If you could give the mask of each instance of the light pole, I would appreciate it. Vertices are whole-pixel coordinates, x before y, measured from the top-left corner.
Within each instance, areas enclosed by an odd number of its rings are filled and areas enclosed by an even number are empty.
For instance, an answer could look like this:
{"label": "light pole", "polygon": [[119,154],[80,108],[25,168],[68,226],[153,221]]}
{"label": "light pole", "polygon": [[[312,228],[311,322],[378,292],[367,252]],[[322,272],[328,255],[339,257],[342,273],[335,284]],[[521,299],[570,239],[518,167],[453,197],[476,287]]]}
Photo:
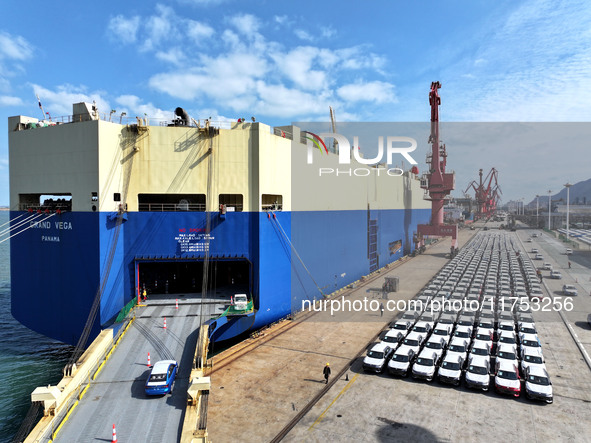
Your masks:
{"label": "light pole", "polygon": [[567,189],[567,205],[566,224],[566,231],[567,231],[566,235],[567,239],[567,244],[569,241],[569,199],[570,195],[569,195],[571,184],[567,182],[568,183],[564,185]]}
{"label": "light pole", "polygon": [[539,228],[539,195],[536,195],[536,228]]}
{"label": "light pole", "polygon": [[549,199],[548,216],[548,229],[551,230],[551,195],[552,191],[550,190],[548,191],[549,195]]}

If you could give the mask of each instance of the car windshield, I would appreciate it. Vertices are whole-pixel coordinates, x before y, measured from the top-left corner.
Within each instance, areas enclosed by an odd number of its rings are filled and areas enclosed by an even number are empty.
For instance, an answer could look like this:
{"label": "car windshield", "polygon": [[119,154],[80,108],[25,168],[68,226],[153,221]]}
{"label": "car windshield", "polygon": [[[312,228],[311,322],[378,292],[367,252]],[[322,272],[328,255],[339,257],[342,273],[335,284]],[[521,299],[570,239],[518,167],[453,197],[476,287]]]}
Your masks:
{"label": "car windshield", "polygon": [[513,380],[517,380],[517,374],[514,372],[509,371],[499,370],[497,374],[497,376],[504,379]]}
{"label": "car windshield", "polygon": [[469,372],[474,373],[472,374],[484,375],[488,374],[487,368],[478,366],[470,365],[469,368]]}
{"label": "car windshield", "polygon": [[434,366],[434,359],[424,358],[419,357],[417,360],[417,364],[424,366]]}
{"label": "car windshield", "polygon": [[448,334],[447,330],[443,329],[435,329],[433,333],[434,335],[447,336]]}
{"label": "car windshield", "polygon": [[383,359],[384,357],[384,353],[380,351],[376,351],[370,350],[367,354],[368,357],[376,359]]}
{"label": "car windshield", "polygon": [[490,335],[486,334],[477,334],[476,337],[477,340],[485,341],[489,341],[491,340]]}
{"label": "car windshield", "polygon": [[474,322],[470,319],[460,319],[458,322],[459,325],[468,326],[472,326]]}
{"label": "car windshield", "polygon": [[454,344],[456,345],[451,345],[449,348],[450,351],[463,353],[464,351],[465,353],[465,347],[460,345]]}
{"label": "car windshield", "polygon": [[416,339],[411,339],[407,338],[404,340],[404,344],[409,346],[414,347],[419,346],[419,341]]}
{"label": "car windshield", "polygon": [[383,341],[386,342],[390,343],[394,343],[398,341],[397,337],[389,335],[385,335],[387,336],[384,336]]}
{"label": "car windshield", "polygon": [[471,352],[472,354],[479,355],[488,355],[488,351],[484,348],[473,348]]}
{"label": "car windshield", "polygon": [[458,370],[460,369],[460,365],[458,362],[454,362],[444,361],[442,364],[442,368],[450,370]]}
{"label": "car windshield", "polygon": [[538,356],[530,355],[525,355],[525,358],[524,358],[526,362],[534,364],[542,364],[543,362],[543,361],[542,357]]}
{"label": "car windshield", "polygon": [[533,328],[526,327],[522,327],[520,330],[520,332],[530,334],[536,334],[536,330]]}
{"label": "car windshield", "polygon": [[479,325],[479,327],[481,327],[485,329],[491,329],[493,328],[493,324],[488,322],[480,322]]}
{"label": "car windshield", "polygon": [[522,346],[531,347],[540,347],[539,343],[537,341],[529,340],[525,340],[522,342]]}
{"label": "car windshield", "polygon": [[499,327],[500,330],[511,331],[513,331],[514,330],[512,325],[508,324],[501,324]]}
{"label": "car windshield", "polygon": [[549,379],[545,377],[542,377],[533,375],[529,375],[528,377],[528,381],[535,384],[547,386],[550,384]]}
{"label": "car windshield", "polygon": [[513,353],[504,351],[500,351],[498,354],[498,358],[508,359],[510,360],[514,360],[516,359],[516,355]]}
{"label": "car windshield", "polygon": [[407,362],[410,360],[408,355],[404,354],[394,354],[392,360],[399,362]]}
{"label": "car windshield", "polygon": [[470,336],[470,334],[468,332],[464,331],[456,331],[454,335],[457,337],[464,338],[469,338]]}
{"label": "car windshield", "polygon": [[416,327],[412,330],[415,332],[423,333],[428,331],[427,327],[423,326],[414,326]]}
{"label": "car windshield", "polygon": [[426,345],[427,348],[434,349],[442,349],[442,345],[441,342],[428,342]]}
{"label": "car windshield", "polygon": [[161,382],[166,380],[166,374],[152,374],[150,377],[149,381],[152,382]]}
{"label": "car windshield", "polygon": [[514,344],[516,343],[514,338],[513,337],[503,336],[498,340],[502,343],[510,344]]}
{"label": "car windshield", "polygon": [[400,330],[405,330],[407,329],[405,324],[400,323],[396,323],[398,324],[395,324],[393,329]]}

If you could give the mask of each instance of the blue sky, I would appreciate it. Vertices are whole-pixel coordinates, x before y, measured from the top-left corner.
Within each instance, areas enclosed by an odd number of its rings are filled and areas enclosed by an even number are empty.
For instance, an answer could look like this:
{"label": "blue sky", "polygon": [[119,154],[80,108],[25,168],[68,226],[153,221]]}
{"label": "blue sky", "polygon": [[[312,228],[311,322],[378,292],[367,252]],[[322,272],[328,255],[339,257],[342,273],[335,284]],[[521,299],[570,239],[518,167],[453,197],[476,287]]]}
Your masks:
{"label": "blue sky", "polygon": [[[550,0],[514,1],[446,1],[301,2],[208,0],[186,0],[119,2],[108,0],[100,2],[63,2],[27,7],[7,1],[0,19],[0,132],[7,134],[7,116],[15,115],[41,116],[34,94],[39,94],[45,110],[55,117],[71,114],[74,101],[96,101],[101,111],[172,119],[175,107],[185,107],[193,117],[223,119],[256,116],[258,121],[277,126],[296,121],[328,121],[328,106],[335,108],[337,121],[425,121],[429,119],[428,90],[432,80],[442,81],[440,119],[455,122],[585,122],[591,114],[591,6],[585,1],[558,2]],[[448,165],[457,172],[457,190],[464,190],[477,175],[477,169],[497,166],[504,201],[524,197],[528,202],[537,194],[591,177],[591,157],[582,142],[560,146],[544,146],[513,161],[514,146],[503,146],[473,155],[465,151],[454,157],[453,146],[448,144]],[[0,205],[9,205],[7,135],[0,137]]]}

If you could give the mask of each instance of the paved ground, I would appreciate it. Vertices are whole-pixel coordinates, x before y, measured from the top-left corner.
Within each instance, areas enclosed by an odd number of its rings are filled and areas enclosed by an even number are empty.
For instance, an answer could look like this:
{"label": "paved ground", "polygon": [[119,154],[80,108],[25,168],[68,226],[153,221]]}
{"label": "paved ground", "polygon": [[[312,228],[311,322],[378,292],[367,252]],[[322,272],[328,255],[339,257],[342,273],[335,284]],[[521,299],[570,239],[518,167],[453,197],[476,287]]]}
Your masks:
{"label": "paved ground", "polygon": [[[148,442],[161,443],[178,441],[186,402],[186,390],[200,322],[198,305],[193,297],[183,297],[179,299],[179,310],[175,309],[175,297],[153,296],[148,302],[148,306],[136,310],[136,320],[80,403],[59,433],[56,442],[112,442],[112,425],[116,424],[118,442]],[[158,360],[173,359],[179,361],[179,374],[171,395],[147,398],[144,392],[144,385],[148,375],[147,356],[149,351],[152,365]],[[208,304],[203,307],[206,319],[214,312],[220,313],[224,305]],[[164,316],[167,321],[167,330],[163,329]]]}
{"label": "paved ground", "polygon": [[[378,311],[338,312],[332,317],[328,311],[319,313],[228,364],[212,374],[212,387],[209,399],[208,426],[209,434],[213,442],[254,442],[269,441],[317,394],[325,387],[322,375],[323,366],[329,361],[334,375],[344,368],[398,312],[386,312],[382,318]],[[385,276],[400,276],[400,292],[390,294],[391,299],[406,300],[412,297],[448,260],[450,240],[446,239],[429,249],[426,254],[413,258],[375,280],[366,287],[358,288],[345,298],[350,301],[367,299],[368,303],[375,299],[374,306],[379,304],[378,294],[367,292],[368,287],[381,287]],[[473,231],[463,230],[460,235],[460,247],[472,235]],[[345,428],[352,433],[355,428],[360,435],[365,433],[365,427],[356,428],[346,423]],[[341,388],[331,390],[326,398],[333,399]],[[354,441],[353,435],[349,434],[343,441]],[[358,403],[354,409],[363,409],[366,404]]]}
{"label": "paved ground", "polygon": [[[391,442],[396,441],[442,441],[487,442],[495,440],[504,441],[589,441],[591,426],[591,373],[558,313],[550,311],[534,313],[549,374],[553,382],[554,404],[548,405],[528,401],[523,396],[517,399],[499,396],[493,392],[483,393],[470,391],[463,387],[456,388],[406,379],[396,379],[389,376],[364,374],[361,369],[361,360],[356,361],[350,369],[357,374],[348,381],[340,380],[286,437],[284,441],[308,441],[312,442],[337,441]],[[543,248],[549,260],[566,261],[557,252],[562,248],[545,235],[534,247]],[[578,318],[584,311],[589,297],[576,299],[574,311],[567,314],[569,319]],[[575,328],[582,337],[587,331],[584,326],[575,324]],[[575,274],[588,274],[588,269],[576,267]],[[525,231],[519,230],[515,235],[526,238]],[[558,287],[558,282],[548,284],[553,291]],[[570,278],[569,272],[559,287]]]}

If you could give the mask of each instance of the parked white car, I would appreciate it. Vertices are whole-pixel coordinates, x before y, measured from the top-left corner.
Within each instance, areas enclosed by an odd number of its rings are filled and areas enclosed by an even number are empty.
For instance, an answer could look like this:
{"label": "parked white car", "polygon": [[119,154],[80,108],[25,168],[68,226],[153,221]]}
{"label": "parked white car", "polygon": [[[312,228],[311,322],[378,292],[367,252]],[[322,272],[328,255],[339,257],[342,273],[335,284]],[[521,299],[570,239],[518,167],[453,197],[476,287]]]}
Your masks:
{"label": "parked white car", "polygon": [[440,382],[445,383],[453,384],[457,387],[460,383],[462,373],[462,369],[464,362],[461,356],[452,354],[450,354],[445,356],[444,360],[442,362],[438,372],[438,378]]}
{"label": "parked white car", "polygon": [[391,375],[399,375],[404,376],[408,375],[408,371],[413,360],[415,355],[414,351],[411,348],[402,346],[393,354],[387,365],[388,371]]}
{"label": "parked white car", "polygon": [[530,366],[525,373],[525,388],[526,396],[530,399],[538,399],[549,403],[553,403],[553,395],[552,384],[549,378],[547,371],[543,368],[535,366]]}
{"label": "parked white car", "polygon": [[475,389],[480,389],[484,391],[489,391],[490,375],[489,373],[490,369],[489,359],[479,356],[471,356],[465,375],[465,382],[467,387]]}
{"label": "parked white car", "polygon": [[526,372],[527,368],[535,366],[541,368],[546,369],[543,356],[538,352],[529,348],[525,348],[521,362],[521,368],[524,375]]}
{"label": "parked white car", "polygon": [[388,360],[393,352],[393,348],[387,344],[379,343],[375,345],[368,351],[366,356],[363,361],[363,367],[364,371],[382,372],[386,365]]}
{"label": "parked white car", "polygon": [[412,370],[412,377],[417,378],[424,379],[428,381],[432,381],[433,379],[439,358],[436,352],[433,352],[432,350],[425,348],[418,356],[413,365]]}

